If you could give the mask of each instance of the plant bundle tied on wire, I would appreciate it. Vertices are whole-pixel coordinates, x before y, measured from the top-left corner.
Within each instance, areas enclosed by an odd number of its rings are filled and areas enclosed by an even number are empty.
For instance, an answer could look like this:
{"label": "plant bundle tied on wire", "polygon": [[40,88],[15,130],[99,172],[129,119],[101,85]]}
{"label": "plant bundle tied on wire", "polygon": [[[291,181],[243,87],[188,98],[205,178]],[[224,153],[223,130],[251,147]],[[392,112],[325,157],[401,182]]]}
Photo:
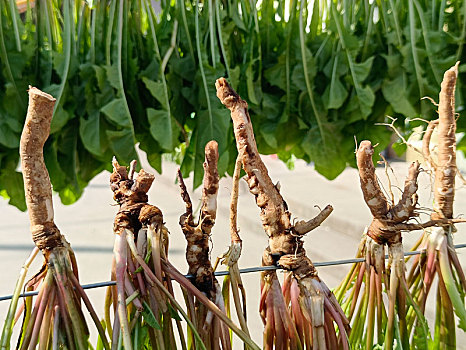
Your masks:
{"label": "plant bundle tied on wire", "polygon": [[[17,283],[4,325],[1,340],[1,350],[9,349],[14,325],[24,309],[24,314],[20,336],[17,343],[18,349],[57,349],[61,348],[74,349],[88,349],[89,330],[82,311],[83,301],[98,329],[100,346],[110,349],[104,330],[88,298],[79,283],[78,267],[74,253],[70,246],[55,224],[52,197],[52,190],[48,172],[43,157],[43,148],[49,134],[56,99],[34,87],[29,87],[29,104],[20,144],[20,156],[32,237],[36,247],[24,265]],[[24,285],[27,271],[40,249],[43,254],[45,261],[40,271]],[[38,295],[32,307],[32,297],[27,297],[15,317],[19,296],[23,286],[28,291],[38,290]]]}
{"label": "plant bundle tied on wire", "polygon": [[[114,196],[120,207],[114,222],[115,244],[112,278],[116,279],[116,287],[109,287],[106,299],[106,321],[110,325],[110,311],[112,303],[115,319],[113,324],[112,341],[114,347],[121,343],[125,349],[137,349],[148,344],[154,349],[175,349],[179,345],[183,349],[193,348],[198,349],[217,348],[205,343],[198,331],[202,317],[194,312],[194,297],[206,313],[223,323],[217,327],[230,329],[252,349],[259,349],[249,337],[230,320],[222,310],[177,270],[168,260],[168,231],[164,224],[162,212],[155,206],[148,204],[148,191],[154,179],[153,175],[141,170],[137,175],[135,171],[136,161],[132,162],[129,171],[115,160],[110,181]],[[175,298],[172,279],[179,283],[186,298],[188,311],[186,312]],[[188,335],[185,336],[179,313],[184,318],[189,329]]]}
{"label": "plant bundle tied on wire", "polygon": [[[194,221],[191,200],[187,190],[180,170],[178,170],[178,178],[181,191],[181,196],[186,206],[186,211],[180,218],[180,225],[187,241],[186,257],[189,268],[188,272],[192,277],[192,283],[226,314],[221,288],[214,275],[214,271],[210,259],[210,249],[209,244],[212,229],[215,223],[217,207],[217,198],[219,183],[219,176],[217,168],[218,158],[218,145],[216,141],[210,141],[205,148],[204,175],[200,215],[197,225]],[[220,344],[223,349],[231,349],[231,345],[228,326],[226,325],[200,302],[191,295],[186,295],[190,314],[195,316],[197,329],[204,343],[209,348],[220,349]]]}
{"label": "plant bundle tied on wire", "polygon": [[[414,311],[421,316],[420,329],[416,329],[416,333],[423,332],[423,341],[427,342],[428,332],[425,326],[425,320],[411,297],[406,280],[404,255],[401,231],[408,231],[417,230],[448,222],[443,219],[433,220],[423,223],[409,223],[408,221],[418,216],[417,210],[418,198],[417,194],[418,186],[417,181],[421,168],[417,161],[410,165],[402,194],[396,205],[393,196],[388,200],[382,191],[377,178],[372,158],[374,150],[370,141],[361,142],[356,154],[361,186],[365,202],[373,215],[373,219],[363,236],[358,250],[357,257],[365,258],[365,262],[356,263],[336,291],[336,295],[351,322],[352,332],[350,339],[350,343],[357,347],[373,348],[374,344],[384,344],[386,349],[392,349],[395,343],[409,349],[411,328],[407,321],[407,306],[412,306]],[[387,247],[389,260],[386,267],[385,260],[385,247]],[[388,305],[384,296],[386,292],[388,299]]]}
{"label": "plant bundle tied on wire", "polygon": [[[438,108],[439,118],[430,122],[424,135],[422,151],[424,157],[433,170],[435,175],[433,187],[434,197],[432,220],[444,219],[450,222],[425,230],[421,239],[413,249],[421,248],[421,254],[413,258],[413,264],[408,276],[408,283],[422,313],[425,313],[427,299],[436,275],[438,279],[435,325],[433,344],[434,348],[456,348],[455,313],[459,320],[459,327],[466,331],[466,313],[464,299],[466,291],[466,279],[454,247],[452,233],[456,231],[453,222],[453,208],[455,192],[455,178],[457,174],[456,159],[456,138],[455,91],[459,62],[445,72],[441,86]],[[431,137],[436,127],[438,132],[438,144],[436,150],[436,158],[430,151]],[[412,310],[408,317],[415,319],[416,315]]]}
{"label": "plant bundle tied on wire", "polygon": [[229,273],[224,279],[222,291],[227,312],[230,316],[230,290],[233,297],[233,302],[235,309],[241,328],[245,333],[249,334],[249,330],[247,324],[246,295],[239,269],[238,261],[241,255],[242,249],[242,241],[239,235],[239,230],[237,224],[238,203],[239,189],[239,183],[242,166],[242,160],[244,149],[241,149],[236,159],[233,177],[230,206],[230,234],[231,242],[228,251],[218,258],[217,263],[220,261],[227,266]]}
{"label": "plant bundle tied on wire", "polygon": [[243,168],[247,175],[247,181],[250,191],[255,197],[256,203],[261,210],[261,218],[263,226],[269,238],[269,245],[264,252],[262,262],[263,266],[279,266],[287,271],[282,289],[275,271],[267,271],[262,274],[261,289],[260,312],[265,325],[264,336],[264,349],[326,349],[349,348],[347,337],[349,330],[348,322],[335,297],[325,284],[319,279],[315,268],[305,252],[302,239],[305,234],[320,225],[331,212],[333,207],[328,206],[313,219],[308,221],[298,221],[293,225],[286,204],[279,191],[279,186],[273,184],[258,152],[246,101],[242,100],[222,77],[216,81],[217,95],[220,100],[231,112],[238,151],[241,155]]}

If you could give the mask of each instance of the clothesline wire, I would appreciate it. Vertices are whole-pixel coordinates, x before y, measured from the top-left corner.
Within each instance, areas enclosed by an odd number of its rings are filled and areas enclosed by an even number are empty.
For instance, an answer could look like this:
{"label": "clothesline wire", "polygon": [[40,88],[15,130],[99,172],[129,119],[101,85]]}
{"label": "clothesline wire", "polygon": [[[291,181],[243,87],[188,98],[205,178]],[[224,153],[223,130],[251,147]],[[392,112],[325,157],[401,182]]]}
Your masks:
{"label": "clothesline wire", "polygon": [[[320,267],[335,266],[356,263],[365,261],[365,258],[354,258],[352,259],[347,259],[312,263],[316,267]],[[253,267],[240,269],[241,274],[274,270],[281,270],[281,268],[276,266],[262,266],[258,267]],[[81,285],[83,289],[92,289],[116,285],[116,281],[106,281],[102,282]],[[418,250],[416,251],[409,251],[404,253],[404,256],[411,256],[419,254],[426,250]],[[38,291],[33,291],[20,294],[19,298],[20,297],[26,297],[38,295]],[[218,271],[213,274],[216,276],[225,276],[229,274],[229,271]],[[13,298],[13,295],[8,295],[0,297],[0,301],[9,300]],[[454,245],[455,249],[466,248],[466,243]],[[194,276],[187,274],[189,275],[183,275],[187,278],[190,278]],[[384,257],[388,260],[388,254]]]}

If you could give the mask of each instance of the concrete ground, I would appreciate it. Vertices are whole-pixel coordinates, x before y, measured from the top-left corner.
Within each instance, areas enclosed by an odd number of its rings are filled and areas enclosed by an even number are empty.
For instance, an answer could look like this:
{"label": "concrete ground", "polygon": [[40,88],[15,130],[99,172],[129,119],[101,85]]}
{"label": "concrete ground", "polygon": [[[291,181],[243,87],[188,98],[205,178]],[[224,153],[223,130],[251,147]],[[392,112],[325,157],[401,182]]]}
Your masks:
{"label": "concrete ground", "polygon": [[[321,227],[311,232],[306,238],[305,248],[313,262],[320,262],[354,258],[362,232],[371,219],[370,213],[362,198],[357,171],[348,167],[335,181],[328,181],[316,172],[313,167],[297,160],[294,171],[288,170],[283,163],[270,157],[263,157],[274,181],[280,181],[282,193],[294,218],[307,219],[315,216],[318,211],[317,206],[322,208],[329,203],[334,207],[334,211]],[[113,243],[112,225],[114,216],[118,209],[112,198],[112,193],[108,186],[109,173],[102,173],[93,180],[80,200],[72,206],[63,206],[56,195],[54,199],[56,223],[76,252],[82,284],[109,280]],[[33,246],[29,230],[28,216],[0,199],[2,223],[0,231],[0,282],[0,296],[11,294],[20,269]],[[184,209],[175,180],[176,165],[165,162],[162,175],[156,173],[156,179],[149,194],[150,202],[162,210],[166,224],[170,231],[170,260],[183,272],[188,271],[184,256],[185,240],[177,221]],[[238,223],[243,244],[243,254],[239,263],[241,268],[259,266],[263,249],[268,244],[259,219],[259,212],[245,182],[241,180],[240,189]],[[222,254],[229,245],[228,213],[231,184],[231,178],[223,178],[220,184],[218,216],[212,235],[212,257]],[[262,343],[262,324],[258,313],[259,273],[243,274],[243,281],[247,289],[249,326],[255,342]],[[350,264],[317,268],[320,276],[330,288],[335,288],[349,270]],[[396,196],[403,185],[408,165],[404,162],[394,162],[392,167],[396,176],[392,176],[392,185]],[[426,207],[431,207],[430,180],[426,172],[420,175],[420,203]],[[87,291],[99,315],[103,316],[104,288]],[[455,213],[460,214],[466,212],[466,201],[465,190],[460,188],[457,193]],[[404,235],[405,251],[418,239],[420,232]],[[466,228],[459,227],[454,243],[466,243]],[[463,331],[458,331],[458,348],[466,349],[466,337]],[[0,320],[6,315],[8,301],[0,301]],[[461,264],[466,267],[466,250],[458,250]],[[194,207],[198,206],[200,195],[199,189],[192,196]],[[377,170],[381,180],[387,189],[384,168]],[[29,274],[38,270],[42,261],[40,256]],[[144,168],[150,172],[148,165],[143,161]],[[433,306],[428,311],[432,320]]]}

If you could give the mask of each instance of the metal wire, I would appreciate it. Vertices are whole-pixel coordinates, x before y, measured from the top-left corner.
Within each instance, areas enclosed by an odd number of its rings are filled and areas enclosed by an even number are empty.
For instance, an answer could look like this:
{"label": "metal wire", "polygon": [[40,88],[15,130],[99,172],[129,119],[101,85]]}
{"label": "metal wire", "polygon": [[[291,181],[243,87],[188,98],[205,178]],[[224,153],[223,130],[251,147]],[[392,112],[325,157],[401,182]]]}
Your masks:
{"label": "metal wire", "polygon": [[[316,267],[321,267],[342,265],[361,262],[365,262],[365,258],[354,258],[352,259],[347,259],[323,262],[318,262],[312,264]],[[282,268],[275,266],[263,266],[261,267],[254,267],[241,269],[239,270],[241,274],[266,271],[277,270]],[[82,285],[82,289],[92,289],[116,285],[116,281],[107,281],[105,282],[100,282]],[[38,293],[38,291],[34,291],[30,292],[27,292],[19,295],[19,297],[23,297],[36,296]],[[411,256],[419,254],[426,250],[418,251],[409,251],[404,253],[404,256]],[[229,274],[229,271],[225,270],[226,271],[219,271],[214,273],[215,276],[225,276]],[[8,295],[0,297],[0,301],[9,300],[13,298],[13,295]],[[456,249],[466,248],[466,243],[464,244],[459,244],[453,246]],[[188,274],[183,276],[188,278],[194,277]],[[388,259],[388,255],[385,255],[385,259]]]}

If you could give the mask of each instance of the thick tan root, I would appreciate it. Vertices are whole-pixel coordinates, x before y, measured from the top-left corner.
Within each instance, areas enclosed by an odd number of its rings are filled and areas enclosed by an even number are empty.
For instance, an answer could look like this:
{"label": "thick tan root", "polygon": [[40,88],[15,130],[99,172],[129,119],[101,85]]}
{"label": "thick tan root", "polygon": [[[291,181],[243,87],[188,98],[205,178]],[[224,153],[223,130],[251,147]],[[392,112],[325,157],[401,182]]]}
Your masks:
{"label": "thick tan root", "polygon": [[219,176],[217,168],[219,155],[218,152],[218,145],[216,141],[210,141],[205,148],[204,176],[203,181],[203,189],[201,203],[202,201],[200,220],[202,224],[202,229],[205,235],[209,235],[215,222],[217,207],[217,197],[219,185]]}
{"label": "thick tan root", "polygon": [[[301,262],[310,270],[306,274],[313,274],[315,271],[309,259],[302,259],[306,255],[303,246],[302,235],[319,226],[332,210],[332,206],[327,206],[317,217],[307,222],[299,221],[296,226],[292,225],[290,219],[291,215],[285,202],[279,191],[278,186],[274,185],[258,152],[251,122],[247,108],[247,104],[229,85],[223,77],[216,81],[217,95],[220,100],[231,112],[231,117],[233,122],[237,148],[242,157],[242,163],[247,176],[247,182],[251,193],[255,196],[256,202],[261,210],[261,218],[263,227],[269,238],[269,246],[265,253],[268,257],[264,256],[263,263],[275,265],[281,257],[287,255],[301,256]],[[282,265],[285,266],[289,262],[284,260]],[[288,267],[292,268],[297,263],[293,263]]]}
{"label": "thick tan root", "polygon": [[405,181],[404,189],[401,198],[397,204],[390,209],[390,213],[393,220],[397,222],[401,222],[407,220],[412,217],[415,216],[414,211],[417,204],[418,199],[417,192],[416,194],[418,188],[417,179],[420,172],[420,164],[416,161],[411,164],[408,171],[408,175]]}
{"label": "thick tan root", "polygon": [[287,205],[283,199],[277,187],[272,183],[267,170],[259,155],[255,140],[251,122],[247,108],[248,108],[247,102],[241,99],[237,93],[231,88],[224,78],[221,78],[216,81],[217,95],[220,100],[231,112],[231,117],[233,121],[234,129],[238,150],[243,149],[245,150],[242,161],[244,169],[248,176],[247,181],[251,192],[255,197],[257,205],[260,207],[262,223],[266,232],[269,237],[277,236],[282,234],[291,227],[290,216]]}
{"label": "thick tan root", "polygon": [[365,201],[371,211],[374,218],[384,218],[387,213],[389,208],[387,200],[380,187],[376,176],[372,158],[374,150],[370,141],[362,141],[359,147],[356,155],[360,178],[361,187]]}
{"label": "thick tan root", "polygon": [[438,119],[436,120],[430,121],[424,134],[423,139],[422,149],[422,153],[424,157],[428,162],[432,168],[436,169],[436,164],[433,160],[431,156],[430,149],[430,141],[435,128],[437,127],[439,122]]}
{"label": "thick tan root", "polygon": [[30,218],[31,232],[35,243],[38,248],[49,251],[58,246],[62,246],[62,237],[59,230],[54,223],[54,217],[51,186],[49,175],[44,162],[43,153],[43,147],[49,135],[55,100],[51,95],[45,93],[34,87],[29,87],[29,104],[25,123],[21,137],[20,148],[21,165],[25,188],[26,201]]}
{"label": "thick tan root", "polygon": [[[405,184],[402,196],[396,205],[391,206],[380,188],[373,164],[372,157],[374,151],[370,141],[362,141],[356,154],[359,170],[361,187],[365,201],[372,213],[374,218],[368,229],[367,234],[379,244],[399,242],[400,230],[397,230],[402,223],[416,216],[415,210],[417,203],[417,180],[420,170],[418,162],[413,162],[410,166],[408,175]],[[405,223],[403,227],[408,227]]]}
{"label": "thick tan root", "polygon": [[[295,285],[292,306],[294,315],[302,320],[306,319],[308,325],[306,329],[308,334],[315,334],[306,338],[306,346],[315,348],[324,349],[337,343],[335,329],[330,317],[331,313],[339,326],[341,336],[338,343],[347,349],[346,331],[349,330],[348,323],[339,305],[333,306],[330,301],[333,295],[328,289],[328,296],[323,296],[324,283],[318,278],[316,269],[306,254],[303,244],[303,235],[320,225],[332,211],[332,207],[328,206],[313,219],[306,221],[300,221],[292,225],[287,205],[276,186],[272,182],[258,152],[246,103],[228,84],[225,79],[221,78],[216,81],[217,95],[221,102],[231,111],[237,148],[242,160],[243,167],[246,173],[250,192],[255,196],[256,203],[262,211],[260,215],[264,229],[269,238],[269,246],[263,251],[262,266],[279,266],[292,272],[292,277],[285,280],[282,292],[279,285],[275,270],[262,273],[262,293],[260,307],[261,314],[265,323],[264,340],[264,349],[271,349],[275,345],[275,349],[301,348],[304,338],[298,334],[290,317],[288,306],[290,302],[290,281],[294,281]],[[326,343],[325,333],[333,335],[334,343]],[[324,300],[331,307],[324,310]],[[330,320],[324,324],[324,316]],[[304,302],[299,305],[298,299]],[[299,327],[302,322],[296,321]],[[313,311],[319,310],[318,314]]]}
{"label": "thick tan root", "polygon": [[433,215],[433,219],[438,218],[453,218],[453,205],[455,190],[456,160],[456,142],[455,135],[456,131],[455,108],[455,93],[456,81],[458,73],[458,63],[445,72],[441,86],[441,90],[439,98],[439,112],[438,135],[438,157],[437,168],[435,173],[434,194],[434,209],[437,215]]}
{"label": "thick tan root", "polygon": [[180,218],[180,225],[187,241],[186,256],[189,268],[188,273],[194,276],[193,284],[200,290],[206,294],[212,301],[216,300],[217,289],[209,254],[210,249],[209,244],[211,230],[215,223],[217,204],[217,200],[219,177],[217,168],[218,158],[218,144],[214,141],[210,141],[205,148],[204,176],[202,197],[201,204],[201,212],[198,224],[194,224],[192,213],[192,204],[180,171],[178,171],[178,179],[181,191],[181,196],[186,205],[186,212]]}
{"label": "thick tan root", "polygon": [[232,246],[236,243],[241,244],[241,239],[238,232],[237,221],[237,210],[239,191],[239,183],[241,170],[241,166],[244,149],[241,149],[238,153],[237,159],[236,159],[234,172],[230,204],[230,233]]}

